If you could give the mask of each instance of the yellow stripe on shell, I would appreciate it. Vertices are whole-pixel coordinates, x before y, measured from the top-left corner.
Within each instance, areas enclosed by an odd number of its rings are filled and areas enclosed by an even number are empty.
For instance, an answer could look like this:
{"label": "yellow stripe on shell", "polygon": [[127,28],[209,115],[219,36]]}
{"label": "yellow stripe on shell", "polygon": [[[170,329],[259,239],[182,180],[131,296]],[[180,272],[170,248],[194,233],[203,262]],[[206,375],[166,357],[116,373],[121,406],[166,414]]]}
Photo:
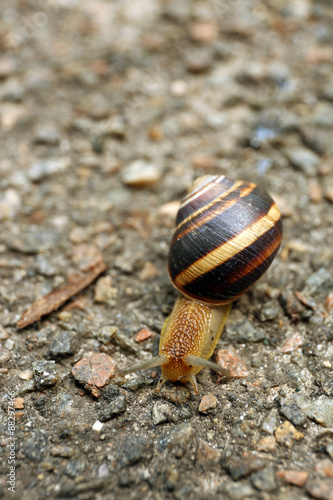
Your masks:
{"label": "yellow stripe on shell", "polygon": [[178,274],[174,281],[176,287],[180,289],[201,276],[211,271],[215,268],[228,260],[252,244],[280,219],[280,212],[276,204],[273,204],[269,212],[236,236],[196,261],[182,272]]}
{"label": "yellow stripe on shell", "polygon": [[[243,181],[235,181],[235,184],[218,197],[195,212],[190,215],[179,224],[176,229],[176,233],[184,225],[192,219],[209,209],[213,207],[221,201],[228,195],[232,192],[237,190],[243,184]],[[196,224],[192,223],[191,225],[184,229],[184,231],[177,235],[177,240],[201,225],[216,217],[217,212],[213,210],[210,210],[204,219],[200,219]],[[240,193],[238,198],[230,200],[227,204],[221,207],[221,212],[226,210],[231,207],[238,202],[240,198],[244,197],[250,194],[256,186],[254,183],[249,183],[249,185],[243,188]]]}

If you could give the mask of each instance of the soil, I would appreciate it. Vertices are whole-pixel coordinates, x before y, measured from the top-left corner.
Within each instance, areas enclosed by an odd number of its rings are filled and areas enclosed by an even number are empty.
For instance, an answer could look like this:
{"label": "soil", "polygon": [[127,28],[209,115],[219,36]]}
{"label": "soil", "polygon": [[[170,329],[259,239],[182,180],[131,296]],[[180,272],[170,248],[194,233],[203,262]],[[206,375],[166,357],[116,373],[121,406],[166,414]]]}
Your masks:
{"label": "soil", "polygon": [[[307,498],[332,499],[333,483],[333,210],[333,49],[332,45],[333,5],[331,0],[139,0],[46,0],[14,0],[0,4],[0,312],[1,456],[0,498],[157,499],[222,499],[299,500]],[[198,375],[199,395],[188,385],[168,383],[156,394],[159,368],[123,376],[114,375],[116,365],[124,369],[157,354],[160,330],[178,294],[168,279],[166,261],[178,205],[197,176],[215,174],[256,182],[273,196],[283,215],[284,235],[282,248],[268,272],[253,288],[235,303],[218,347],[217,359],[228,360],[234,376],[227,381],[206,368]],[[89,272],[103,258],[108,270],[58,309],[22,329],[16,326],[23,312],[36,300]]]}

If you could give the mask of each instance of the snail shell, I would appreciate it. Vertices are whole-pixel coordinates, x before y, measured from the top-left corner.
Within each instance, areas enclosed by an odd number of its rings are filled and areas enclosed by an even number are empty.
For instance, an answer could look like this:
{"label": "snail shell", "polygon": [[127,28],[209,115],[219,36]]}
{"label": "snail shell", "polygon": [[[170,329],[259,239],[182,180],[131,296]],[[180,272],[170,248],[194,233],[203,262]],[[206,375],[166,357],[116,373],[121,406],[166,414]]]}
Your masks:
{"label": "snail shell", "polygon": [[213,305],[220,305],[228,303],[238,298],[256,281],[260,278],[269,267],[280,247],[282,236],[281,215],[277,206],[269,194],[257,187],[254,183],[242,181],[234,181],[224,176],[210,176],[203,179],[183,201],[179,210],[176,221],[177,226],[171,243],[168,261],[168,269],[171,281],[182,294],[189,298]]}
{"label": "snail shell", "polygon": [[281,216],[278,207],[270,196],[253,183],[244,181],[234,181],[224,176],[208,176],[198,179],[192,190],[182,202],[176,220],[177,226],[170,247],[168,262],[168,269],[171,280],[181,294],[178,298],[169,317],[165,321],[161,334],[158,356],[143,362],[122,373],[128,373],[138,370],[161,366],[161,376],[157,390],[168,380],[172,381],[191,382],[197,394],[198,386],[195,375],[205,366],[228,375],[228,372],[209,360],[218,341],[231,308],[231,302],[240,297],[269,267],[280,247],[282,236]]}

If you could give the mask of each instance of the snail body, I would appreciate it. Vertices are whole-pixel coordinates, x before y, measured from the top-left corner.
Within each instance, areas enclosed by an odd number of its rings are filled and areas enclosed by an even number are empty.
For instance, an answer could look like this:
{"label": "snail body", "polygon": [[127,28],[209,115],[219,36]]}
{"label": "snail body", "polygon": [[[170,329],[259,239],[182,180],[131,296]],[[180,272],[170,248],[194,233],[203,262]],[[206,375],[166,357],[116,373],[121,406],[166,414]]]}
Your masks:
{"label": "snail body", "polygon": [[223,329],[231,308],[231,303],[248,290],[267,270],[279,249],[282,237],[281,213],[270,195],[251,182],[234,181],[224,176],[205,176],[197,179],[191,191],[181,203],[176,220],[176,229],[171,242],[168,260],[168,270],[171,281],[181,294],[176,301],[171,313],[164,323],[161,334],[158,356],[135,366],[126,372],[161,366],[161,376],[157,390],[168,380],[172,381],[191,382],[196,393],[198,389],[195,375],[205,366],[228,375],[227,371],[209,360]]}

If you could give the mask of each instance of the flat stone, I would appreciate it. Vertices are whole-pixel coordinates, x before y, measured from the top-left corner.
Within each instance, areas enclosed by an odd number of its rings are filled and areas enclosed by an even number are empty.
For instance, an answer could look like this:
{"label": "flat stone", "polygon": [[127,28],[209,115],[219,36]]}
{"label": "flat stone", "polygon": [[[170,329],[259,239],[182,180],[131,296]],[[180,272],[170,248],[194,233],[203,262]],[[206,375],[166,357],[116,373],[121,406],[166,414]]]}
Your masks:
{"label": "flat stone", "polygon": [[78,362],[73,366],[72,373],[75,379],[94,395],[98,397],[100,393],[99,389],[105,386],[105,384],[116,374],[116,362],[109,356],[103,353],[99,353],[89,352]]}

